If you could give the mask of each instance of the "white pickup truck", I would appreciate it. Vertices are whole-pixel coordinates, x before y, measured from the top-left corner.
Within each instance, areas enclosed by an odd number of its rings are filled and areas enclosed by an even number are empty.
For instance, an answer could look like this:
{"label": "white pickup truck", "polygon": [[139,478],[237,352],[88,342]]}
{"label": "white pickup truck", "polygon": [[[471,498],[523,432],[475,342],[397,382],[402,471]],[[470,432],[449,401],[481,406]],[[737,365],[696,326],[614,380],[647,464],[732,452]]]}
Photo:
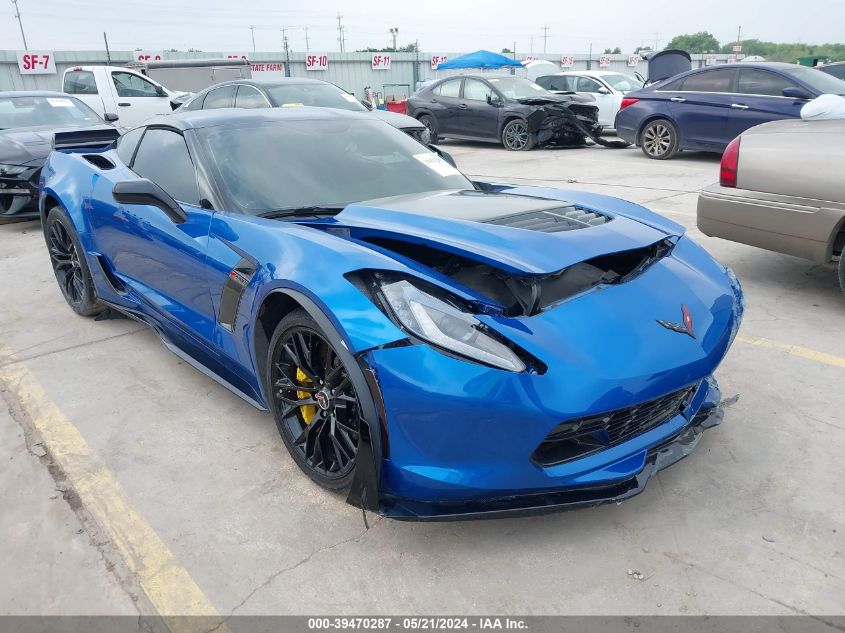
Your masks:
{"label": "white pickup truck", "polygon": [[185,94],[170,91],[151,79],[129,68],[113,66],[78,66],[64,70],[62,91],[84,102],[109,121],[123,127],[131,127],[157,115],[172,112],[171,100]]}

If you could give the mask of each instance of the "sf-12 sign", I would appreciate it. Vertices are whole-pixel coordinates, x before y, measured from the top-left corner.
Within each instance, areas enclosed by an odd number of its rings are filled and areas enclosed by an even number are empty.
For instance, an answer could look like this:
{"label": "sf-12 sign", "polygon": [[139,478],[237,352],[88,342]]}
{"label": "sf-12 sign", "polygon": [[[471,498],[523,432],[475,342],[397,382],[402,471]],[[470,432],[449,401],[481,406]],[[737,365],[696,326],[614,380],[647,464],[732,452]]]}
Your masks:
{"label": "sf-12 sign", "polygon": [[611,63],[611,57],[608,55],[601,55],[599,59],[599,66],[603,68],[609,67]]}
{"label": "sf-12 sign", "polygon": [[327,54],[308,54],[306,57],[306,70],[311,71],[324,71],[328,69],[328,58]]}
{"label": "sf-12 sign", "polygon": [[134,54],[135,56],[135,61],[140,62],[159,61],[163,60],[163,51],[158,51],[136,50]]}
{"label": "sf-12 sign", "polygon": [[56,70],[54,58],[52,51],[17,51],[17,57],[19,70],[22,75],[29,74],[56,74]]}
{"label": "sf-12 sign", "polygon": [[388,54],[372,54],[371,67],[374,70],[386,70],[391,68],[391,56]]}
{"label": "sf-12 sign", "polygon": [[572,67],[574,64],[574,56],[561,56],[561,60],[560,63],[561,67],[568,68]]}
{"label": "sf-12 sign", "polygon": [[448,61],[448,55],[432,55],[431,60],[431,68],[435,70],[438,68],[439,64],[443,63]]}

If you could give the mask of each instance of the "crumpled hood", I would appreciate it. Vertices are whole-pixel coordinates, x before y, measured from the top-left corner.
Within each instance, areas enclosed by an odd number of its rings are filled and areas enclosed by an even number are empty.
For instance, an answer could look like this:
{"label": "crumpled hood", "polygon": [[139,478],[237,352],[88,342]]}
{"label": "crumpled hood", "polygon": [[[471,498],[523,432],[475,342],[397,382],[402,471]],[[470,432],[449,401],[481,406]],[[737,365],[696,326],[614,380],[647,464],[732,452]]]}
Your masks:
{"label": "crumpled hood", "polygon": [[[361,239],[377,237],[428,245],[491,265],[516,274],[549,274],[600,255],[647,247],[678,233],[648,225],[624,215],[553,199],[505,193],[465,190],[405,195],[349,205],[335,217],[331,227],[348,229],[351,236]],[[563,230],[556,222],[571,222],[575,225]]]}

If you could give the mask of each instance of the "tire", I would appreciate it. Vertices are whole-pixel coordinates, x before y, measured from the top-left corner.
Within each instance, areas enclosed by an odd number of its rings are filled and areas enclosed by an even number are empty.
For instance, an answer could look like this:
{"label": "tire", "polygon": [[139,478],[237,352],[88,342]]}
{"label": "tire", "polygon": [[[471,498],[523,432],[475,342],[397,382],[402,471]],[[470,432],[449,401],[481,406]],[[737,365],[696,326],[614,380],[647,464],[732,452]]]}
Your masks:
{"label": "tire", "polygon": [[665,119],[656,119],[648,123],[640,133],[640,146],[644,154],[649,158],[657,160],[664,160],[671,159],[679,153],[679,139],[677,129],[674,124]]}
{"label": "tire", "polygon": [[844,247],[840,257],[838,267],[838,274],[840,286],[844,294],[845,292],[845,249]]}
{"label": "tire", "polygon": [[438,135],[436,129],[436,121],[432,115],[425,114],[420,116],[418,120],[427,127],[430,133],[430,137],[429,144],[433,144],[437,143],[438,139]]}
{"label": "tire", "polygon": [[534,146],[534,140],[528,130],[527,122],[522,119],[513,119],[506,124],[502,130],[501,139],[503,146],[510,151],[526,151],[531,150]]}
{"label": "tire", "polygon": [[304,310],[295,310],[281,320],[272,337],[269,348],[267,386],[274,418],[285,445],[299,468],[318,484],[331,490],[343,490],[349,487],[354,476],[361,423],[361,407],[349,373],[361,371],[356,367],[346,367],[328,337]]}
{"label": "tire", "polygon": [[73,224],[63,209],[58,205],[49,210],[45,235],[53,269],[60,289],[67,303],[77,314],[87,317],[95,316],[107,308],[97,298],[93,281],[83,249]]}

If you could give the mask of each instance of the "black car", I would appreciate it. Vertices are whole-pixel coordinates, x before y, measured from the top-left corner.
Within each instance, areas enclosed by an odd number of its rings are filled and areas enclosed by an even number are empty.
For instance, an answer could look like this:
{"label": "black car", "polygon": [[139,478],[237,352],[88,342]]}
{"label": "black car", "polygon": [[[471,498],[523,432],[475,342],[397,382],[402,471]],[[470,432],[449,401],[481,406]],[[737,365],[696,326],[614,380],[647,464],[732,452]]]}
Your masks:
{"label": "black car", "polygon": [[409,116],[384,110],[372,110],[353,95],[331,83],[314,79],[289,77],[268,80],[240,79],[219,83],[189,97],[179,106],[178,111],[187,111],[230,107],[249,108],[292,107],[302,106],[325,107],[362,112],[370,111],[373,116],[404,132],[424,145],[428,145],[430,141],[428,129],[418,121]]}
{"label": "black car", "polygon": [[116,129],[110,126],[93,110],[78,99],[59,92],[39,91],[13,91],[0,93],[0,224],[15,221],[38,218],[38,187],[41,168],[52,148],[53,136],[55,131],[89,128],[94,132],[94,139],[103,128],[108,128],[116,137]]}
{"label": "black car", "polygon": [[601,140],[597,106],[586,104],[584,98],[572,94],[556,95],[527,79],[510,75],[462,75],[445,78],[427,85],[408,99],[408,114],[416,118],[430,129],[432,136],[431,143],[443,138],[461,139],[502,143],[507,150],[528,150],[537,145],[547,144],[576,146],[584,144],[587,137],[602,145],[616,145],[616,142]]}
{"label": "black car", "polygon": [[835,77],[842,80],[845,80],[845,61],[841,62],[836,62],[819,66],[817,66],[818,70],[819,70]]}

